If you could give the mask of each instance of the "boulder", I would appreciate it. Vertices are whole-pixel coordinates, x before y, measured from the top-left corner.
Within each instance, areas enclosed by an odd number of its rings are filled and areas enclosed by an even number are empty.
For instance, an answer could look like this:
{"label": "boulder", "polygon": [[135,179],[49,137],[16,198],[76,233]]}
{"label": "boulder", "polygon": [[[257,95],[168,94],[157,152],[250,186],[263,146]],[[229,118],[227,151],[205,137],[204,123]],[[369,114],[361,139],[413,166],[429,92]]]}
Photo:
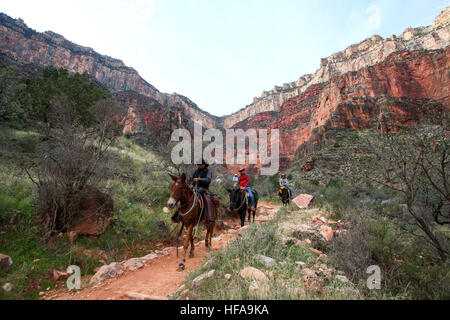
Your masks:
{"label": "boulder", "polygon": [[62,278],[67,278],[69,275],[70,274],[66,272],[53,269],[51,273],[51,277],[53,281],[57,281]]}
{"label": "boulder", "polygon": [[139,269],[143,267],[144,265],[143,261],[139,258],[133,258],[121,263],[123,268],[130,271],[134,271]]}
{"label": "boulder", "polygon": [[93,187],[86,187],[83,193],[80,197],[76,205],[79,214],[74,215],[70,222],[70,231],[73,231],[80,235],[99,236],[105,232],[113,217],[114,204],[112,198],[108,195]]}
{"label": "boulder", "polygon": [[213,277],[216,271],[214,270],[212,270],[199,276],[195,278],[192,282],[192,287],[194,288],[198,286],[205,280],[209,278]]}
{"label": "boulder", "polygon": [[242,269],[239,274],[242,278],[250,280],[268,281],[268,277],[260,270],[252,267],[247,267],[243,269]]}
{"label": "boulder", "polygon": [[0,254],[0,269],[4,271],[8,270],[11,266],[13,263],[12,258],[8,256],[3,254]]}
{"label": "boulder", "polygon": [[308,209],[311,205],[315,197],[307,194],[302,194],[298,196],[292,201],[301,209]]}
{"label": "boulder", "polygon": [[149,261],[157,258],[159,256],[156,254],[153,253],[149,254],[139,259],[141,260],[141,261],[145,263]]}
{"label": "boulder", "polygon": [[335,232],[331,227],[326,225],[322,225],[320,229],[320,234],[324,237],[326,241],[331,242],[333,238]]}
{"label": "boulder", "polygon": [[92,284],[96,284],[100,283],[105,280],[111,278],[113,278],[123,273],[123,270],[121,264],[115,262],[108,265],[102,266],[96,274],[91,278],[90,283]]}
{"label": "boulder", "polygon": [[231,274],[225,274],[224,277],[226,280],[231,280],[232,276]]}
{"label": "boulder", "polygon": [[260,254],[256,254],[258,255],[255,255],[255,259],[262,263],[263,264],[268,268],[271,268],[275,266],[276,262],[274,259]]}

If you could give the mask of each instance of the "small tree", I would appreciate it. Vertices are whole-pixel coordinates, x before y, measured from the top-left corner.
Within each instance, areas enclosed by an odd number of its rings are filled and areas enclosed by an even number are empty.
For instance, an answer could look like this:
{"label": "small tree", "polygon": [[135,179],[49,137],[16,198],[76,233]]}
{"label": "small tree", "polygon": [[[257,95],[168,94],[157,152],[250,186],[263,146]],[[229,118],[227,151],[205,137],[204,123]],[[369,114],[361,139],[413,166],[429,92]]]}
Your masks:
{"label": "small tree", "polygon": [[[356,165],[359,176],[365,177],[367,181],[387,187],[399,193],[405,201],[408,215],[396,217],[405,229],[412,234],[423,239],[427,243],[433,247],[444,262],[448,257],[449,252],[450,198],[450,177],[449,172],[450,150],[447,118],[444,114],[441,124],[431,124],[405,128],[398,133],[387,132],[377,133],[366,132],[361,138],[361,152],[354,154],[353,161]],[[416,232],[420,230],[420,235]]]}
{"label": "small tree", "polygon": [[107,151],[121,133],[120,126],[115,117],[120,107],[115,100],[101,100],[94,104],[89,110],[90,117],[89,122],[85,121],[85,114],[81,118],[72,102],[64,96],[59,96],[52,100],[51,110],[49,114],[49,121],[39,126],[43,139],[39,146],[39,158],[33,162],[31,172],[27,169],[30,179],[38,186],[38,211],[43,221],[46,239],[54,233],[64,231],[68,228],[73,215],[76,214],[79,201],[88,191],[88,186],[95,186],[109,171],[108,155]]}

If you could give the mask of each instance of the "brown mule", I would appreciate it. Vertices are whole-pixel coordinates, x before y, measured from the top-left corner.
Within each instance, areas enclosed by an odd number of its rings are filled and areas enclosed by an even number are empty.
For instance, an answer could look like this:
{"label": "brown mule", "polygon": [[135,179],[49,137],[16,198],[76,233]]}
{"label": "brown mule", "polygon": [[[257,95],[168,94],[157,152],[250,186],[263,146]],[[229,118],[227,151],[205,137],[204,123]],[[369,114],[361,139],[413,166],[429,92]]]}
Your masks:
{"label": "brown mule", "polygon": [[180,177],[170,174],[169,175],[174,181],[171,194],[167,204],[171,209],[178,205],[178,220],[182,222],[182,226],[180,231],[180,235],[184,226],[187,231],[187,236],[184,241],[184,251],[183,258],[179,265],[179,270],[184,270],[187,251],[190,243],[191,247],[189,258],[194,257],[194,229],[201,222],[206,225],[207,231],[205,240],[205,244],[208,250],[211,250],[212,236],[215,225],[215,215],[213,222],[200,221],[202,213],[202,209],[200,201],[201,197],[196,190],[191,188],[186,182],[186,175],[184,174]]}

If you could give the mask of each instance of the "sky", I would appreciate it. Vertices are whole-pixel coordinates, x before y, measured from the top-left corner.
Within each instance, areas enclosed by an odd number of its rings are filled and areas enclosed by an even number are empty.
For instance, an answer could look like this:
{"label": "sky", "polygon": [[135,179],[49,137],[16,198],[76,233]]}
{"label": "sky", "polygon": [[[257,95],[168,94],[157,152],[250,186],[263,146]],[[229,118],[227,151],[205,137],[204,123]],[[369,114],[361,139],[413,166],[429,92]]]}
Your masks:
{"label": "sky", "polygon": [[127,65],[136,69],[143,78],[161,91],[169,93],[175,92],[187,96],[202,109],[217,116],[229,115],[252,103],[254,97],[259,97],[263,91],[297,80],[302,75],[315,72],[320,66],[320,59],[342,50],[375,34],[388,38],[393,34],[400,35],[407,27],[429,26],[442,9],[450,5],[449,0],[226,0],[6,0],[0,0],[0,11],[16,18],[22,18],[28,26],[40,32],[51,30],[80,45],[92,48],[101,54],[120,59]]}

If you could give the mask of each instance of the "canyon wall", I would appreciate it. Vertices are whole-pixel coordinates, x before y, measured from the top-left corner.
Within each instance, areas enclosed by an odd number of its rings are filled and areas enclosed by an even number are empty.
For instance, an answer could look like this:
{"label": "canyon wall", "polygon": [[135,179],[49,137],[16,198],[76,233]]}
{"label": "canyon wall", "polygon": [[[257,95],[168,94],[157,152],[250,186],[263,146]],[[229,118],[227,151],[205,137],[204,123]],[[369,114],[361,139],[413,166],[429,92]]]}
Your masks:
{"label": "canyon wall", "polygon": [[203,111],[194,103],[186,97],[176,94],[170,94],[162,93],[142,78],[135,69],[126,66],[121,60],[98,54],[93,49],[78,45],[67,40],[62,36],[50,31],[39,33],[30,28],[20,19],[14,19],[0,12],[0,52],[8,55],[21,63],[63,68],[73,73],[77,72],[81,74],[86,72],[99,83],[109,88],[112,92],[127,91],[133,91],[156,100],[162,105],[168,107],[181,107],[192,120],[202,121],[205,127],[215,127],[217,118]]}
{"label": "canyon wall", "polygon": [[393,53],[402,51],[431,50],[446,48],[450,43],[450,8],[445,8],[429,27],[409,28],[398,37],[394,35],[389,38],[383,39],[382,37],[375,35],[357,44],[351,46],[342,51],[336,53],[325,59],[321,59],[320,68],[312,75],[307,75],[300,77],[298,81],[284,84],[283,86],[277,86],[271,91],[264,91],[260,98],[254,98],[253,103],[241,110],[225,118],[223,123],[226,128],[230,128],[237,123],[262,112],[273,111],[278,111],[283,103],[288,100],[303,93],[312,85],[327,82],[335,75],[341,75],[375,65],[383,61]]}
{"label": "canyon wall", "polygon": [[[426,115],[438,114],[444,110],[450,111],[450,70],[449,66],[450,46],[444,49],[408,51],[390,54],[382,63],[344,74],[335,74],[326,82],[311,85],[299,96],[285,101],[276,112],[263,112],[234,125],[233,129],[280,129],[280,160],[282,168],[286,168],[300,154],[306,155],[311,152],[318,150],[327,143],[334,141],[335,130],[344,129],[358,130],[381,125],[393,130],[398,125],[410,125]],[[229,166],[229,171],[236,168]]]}
{"label": "canyon wall", "polygon": [[[427,114],[444,110],[450,111],[449,91],[450,68],[449,64],[450,48],[450,7],[442,11],[431,26],[406,29],[401,36],[384,39],[376,35],[322,60],[319,69],[316,73],[300,77],[298,81],[275,87],[272,91],[264,92],[260,98],[254,98],[253,104],[227,117],[218,118],[199,109],[194,102],[181,95],[162,93],[141,78],[135,70],[124,65],[122,61],[97,54],[93,49],[79,46],[52,32],[38,33],[27,27],[22,21],[0,14],[0,53],[8,55],[20,62],[43,66],[63,67],[72,72],[89,73],[94,80],[111,89],[118,101],[128,106],[127,112],[121,116],[125,119],[124,133],[130,133],[152,143],[156,141],[165,144],[169,141],[171,132],[180,127],[192,129],[192,121],[202,121],[205,128],[261,129],[280,129],[280,157],[282,168],[289,166],[297,157],[319,149],[327,143],[335,139],[337,131],[344,129],[356,130],[383,125],[390,128],[400,125],[414,123]],[[261,165],[248,166],[257,175]],[[238,166],[226,166],[230,172],[235,172]]]}

